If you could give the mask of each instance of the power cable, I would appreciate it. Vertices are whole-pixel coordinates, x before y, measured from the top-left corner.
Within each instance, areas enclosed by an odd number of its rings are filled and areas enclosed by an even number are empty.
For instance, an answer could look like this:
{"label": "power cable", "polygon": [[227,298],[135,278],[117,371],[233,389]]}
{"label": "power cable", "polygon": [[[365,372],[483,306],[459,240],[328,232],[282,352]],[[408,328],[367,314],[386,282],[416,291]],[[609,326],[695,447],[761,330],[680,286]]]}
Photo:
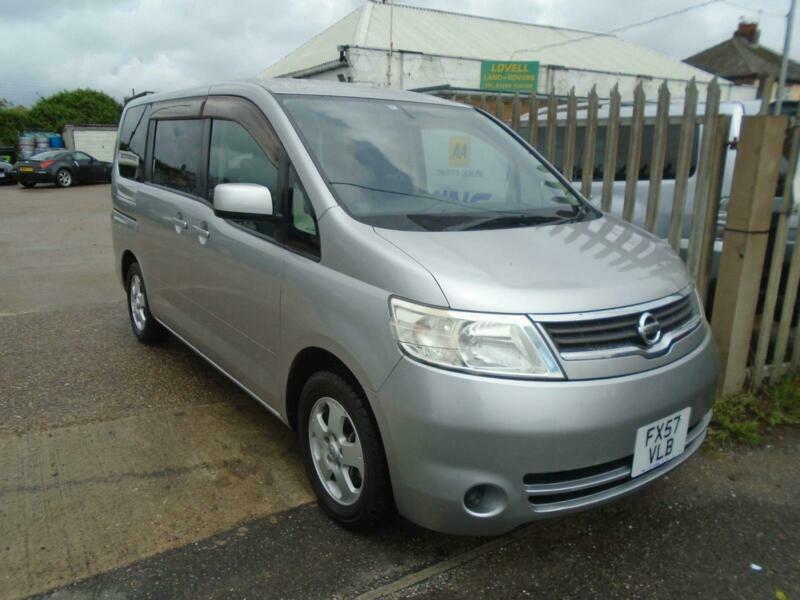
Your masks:
{"label": "power cable", "polygon": [[645,20],[615,28],[603,33],[595,33],[569,40],[544,45],[534,48],[526,48],[514,50],[509,57],[513,59],[514,55],[520,52],[537,52],[543,50],[567,45],[599,37],[607,36],[634,28],[651,24],[655,22],[682,14],[717,3],[730,3],[730,0],[706,0],[706,1],[684,7],[683,8],[650,18]]}

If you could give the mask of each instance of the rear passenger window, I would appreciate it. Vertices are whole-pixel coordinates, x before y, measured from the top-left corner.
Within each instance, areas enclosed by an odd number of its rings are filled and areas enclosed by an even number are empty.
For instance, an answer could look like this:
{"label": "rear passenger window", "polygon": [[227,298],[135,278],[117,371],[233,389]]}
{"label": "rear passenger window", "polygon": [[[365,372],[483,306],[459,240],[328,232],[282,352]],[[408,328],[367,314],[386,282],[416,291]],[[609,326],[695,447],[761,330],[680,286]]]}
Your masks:
{"label": "rear passenger window", "polygon": [[[240,123],[223,120],[214,120],[212,124],[208,174],[208,198],[213,201],[213,193],[216,185],[226,183],[251,183],[263,185],[269,189],[272,196],[273,206],[277,209],[279,205],[277,154],[273,161]],[[258,221],[234,220],[239,224],[270,237],[275,237],[275,221]]]}
{"label": "rear passenger window", "polygon": [[147,124],[150,105],[133,107],[126,112],[119,134],[118,165],[120,176],[139,181],[144,181],[144,161],[147,131]]}
{"label": "rear passenger window", "polygon": [[160,185],[182,192],[193,194],[198,194],[198,181],[197,177],[200,164],[202,148],[203,124],[201,120],[161,120],[156,123],[153,156],[151,182]]}

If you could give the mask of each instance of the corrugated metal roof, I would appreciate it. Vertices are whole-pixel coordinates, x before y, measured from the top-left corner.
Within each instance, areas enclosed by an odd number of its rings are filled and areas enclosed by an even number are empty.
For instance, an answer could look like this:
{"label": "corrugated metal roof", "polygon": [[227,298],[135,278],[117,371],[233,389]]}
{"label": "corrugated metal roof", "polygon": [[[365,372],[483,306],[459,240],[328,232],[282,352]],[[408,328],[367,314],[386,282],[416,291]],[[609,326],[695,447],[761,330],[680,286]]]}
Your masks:
{"label": "corrugated metal roof", "polygon": [[390,18],[392,22],[393,46],[395,50],[407,50],[432,55],[451,56],[475,59],[511,60],[537,60],[544,65],[556,65],[568,68],[636,75],[645,75],[657,78],[709,81],[712,77],[708,73],[679,61],[611,35],[468,15],[424,8],[378,3],[371,0],[266,69],[264,76],[286,75],[338,60],[337,46],[344,45],[388,49]]}

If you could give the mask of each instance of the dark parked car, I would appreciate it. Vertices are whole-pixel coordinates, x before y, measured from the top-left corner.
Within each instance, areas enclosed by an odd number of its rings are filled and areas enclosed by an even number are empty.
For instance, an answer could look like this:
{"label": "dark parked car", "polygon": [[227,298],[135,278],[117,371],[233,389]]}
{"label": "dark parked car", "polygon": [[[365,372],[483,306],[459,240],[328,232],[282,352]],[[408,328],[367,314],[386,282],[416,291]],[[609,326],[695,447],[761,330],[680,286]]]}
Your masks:
{"label": "dark parked car", "polygon": [[111,182],[111,163],[99,160],[81,151],[55,150],[41,153],[16,163],[15,168],[17,182],[26,187],[32,187],[37,183],[54,183],[59,187],[69,187],[77,183]]}
{"label": "dark parked car", "polygon": [[10,163],[0,160],[0,185],[5,184],[12,183],[15,181],[14,172],[14,167]]}

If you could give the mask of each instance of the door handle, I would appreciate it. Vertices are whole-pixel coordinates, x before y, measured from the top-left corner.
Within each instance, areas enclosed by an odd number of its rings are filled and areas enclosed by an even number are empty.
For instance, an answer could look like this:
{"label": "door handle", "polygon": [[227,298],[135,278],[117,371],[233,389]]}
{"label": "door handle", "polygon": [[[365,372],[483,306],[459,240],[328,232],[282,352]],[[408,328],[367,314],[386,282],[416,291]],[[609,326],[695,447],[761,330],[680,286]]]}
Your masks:
{"label": "door handle", "polygon": [[192,225],[193,230],[198,234],[198,240],[202,246],[207,242],[210,236],[210,232],[208,229],[207,222],[203,221],[198,225]]}
{"label": "door handle", "polygon": [[184,220],[181,212],[178,212],[176,217],[173,217],[172,220],[174,227],[175,231],[179,234],[188,229],[188,221]]}

